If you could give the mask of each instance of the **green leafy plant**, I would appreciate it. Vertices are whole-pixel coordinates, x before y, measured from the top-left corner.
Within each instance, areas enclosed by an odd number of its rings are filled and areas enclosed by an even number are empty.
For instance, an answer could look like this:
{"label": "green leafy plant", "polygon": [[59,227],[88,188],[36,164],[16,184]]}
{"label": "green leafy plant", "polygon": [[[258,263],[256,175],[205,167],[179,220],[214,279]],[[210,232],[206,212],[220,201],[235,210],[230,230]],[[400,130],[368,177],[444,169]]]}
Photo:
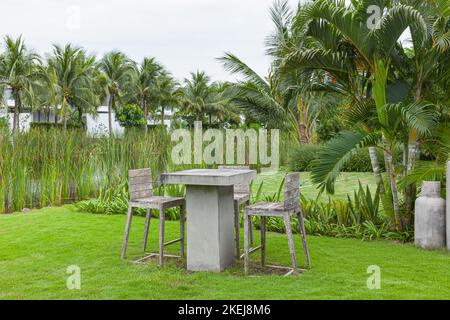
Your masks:
{"label": "green leafy plant", "polygon": [[140,106],[133,104],[127,104],[123,106],[116,108],[115,113],[116,120],[120,123],[120,125],[126,128],[141,128],[145,127],[146,123],[144,115],[144,111],[142,110]]}

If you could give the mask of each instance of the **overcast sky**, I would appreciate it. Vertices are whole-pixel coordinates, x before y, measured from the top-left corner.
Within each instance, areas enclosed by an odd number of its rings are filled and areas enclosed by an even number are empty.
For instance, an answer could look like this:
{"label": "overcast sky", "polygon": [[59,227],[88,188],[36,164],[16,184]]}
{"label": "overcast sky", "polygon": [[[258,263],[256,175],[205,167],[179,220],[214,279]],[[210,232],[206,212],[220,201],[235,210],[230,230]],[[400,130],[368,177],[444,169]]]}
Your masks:
{"label": "overcast sky", "polygon": [[[206,71],[215,80],[232,80],[236,77],[228,75],[215,59],[227,51],[234,53],[262,75],[266,75],[269,62],[264,53],[264,39],[273,29],[268,11],[274,0],[94,0],[0,0],[0,35],[23,36],[28,47],[41,54],[49,52],[53,43],[60,44],[70,42],[85,48],[90,52],[99,55],[118,48],[137,61],[141,61],[144,56],[154,56],[180,80],[188,76],[190,72],[198,69]],[[291,0],[292,5],[296,4],[297,0]]]}

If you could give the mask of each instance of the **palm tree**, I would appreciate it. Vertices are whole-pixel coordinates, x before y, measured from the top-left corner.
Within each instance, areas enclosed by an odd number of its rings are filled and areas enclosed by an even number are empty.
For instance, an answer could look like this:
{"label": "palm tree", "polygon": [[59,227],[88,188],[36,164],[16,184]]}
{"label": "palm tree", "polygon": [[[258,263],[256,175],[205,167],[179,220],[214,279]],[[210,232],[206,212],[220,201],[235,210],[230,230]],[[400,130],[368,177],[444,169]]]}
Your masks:
{"label": "palm tree", "polygon": [[155,99],[157,104],[161,109],[161,125],[164,125],[165,113],[165,109],[168,108],[174,109],[173,108],[177,103],[177,96],[176,92],[178,89],[177,84],[170,74],[166,73],[162,73],[157,79],[156,84],[156,95]]}
{"label": "palm tree", "polygon": [[[367,26],[367,7],[375,1],[354,2],[348,6],[343,2],[334,2],[318,0],[298,12],[295,24],[298,29],[303,31],[308,41],[288,54],[281,65],[282,72],[303,71],[314,69],[326,71],[339,84],[335,90],[348,91],[356,81],[362,90],[353,90],[358,93],[353,112],[361,115],[375,112],[377,125],[368,133],[349,132],[336,139],[324,149],[312,175],[315,182],[319,183],[329,191],[333,191],[333,184],[341,167],[356,148],[368,145],[381,148],[384,153],[395,218],[398,227],[402,229],[403,225],[398,197],[396,169],[393,158],[393,148],[397,141],[399,128],[395,121],[403,123],[409,119],[408,115],[413,109],[430,121],[424,122],[431,126],[434,122],[429,119],[424,104],[404,105],[403,117],[391,118],[391,106],[385,92],[389,90],[388,81],[391,85],[398,82],[398,75],[389,71],[399,52],[398,38],[408,27],[419,30],[416,42],[424,44],[427,26],[425,17],[417,10],[408,5],[394,5],[385,8],[383,0],[374,2],[386,11],[379,22],[378,27],[370,31]],[[429,129],[421,123],[410,121],[407,126],[426,133]]]}
{"label": "palm tree", "polygon": [[288,1],[276,1],[270,11],[275,32],[266,39],[266,52],[272,59],[271,69],[268,77],[264,78],[259,75],[246,64],[233,54],[227,53],[220,59],[225,69],[234,74],[240,75],[244,79],[235,86],[240,93],[232,101],[250,118],[268,127],[293,130],[298,143],[308,143],[316,121],[320,114],[325,112],[331,102],[330,95],[324,96],[319,90],[309,90],[317,83],[317,78],[322,76],[320,71],[312,71],[308,73],[292,70],[283,73],[283,78],[278,71],[280,65],[287,53],[296,48],[301,40],[301,34],[293,25],[295,15],[288,5]]}
{"label": "palm tree", "polygon": [[239,110],[235,104],[234,101],[238,94],[234,85],[234,84],[226,82],[214,82],[211,86],[211,94],[208,100],[207,110],[209,126],[213,126],[213,117],[217,120],[218,127],[222,127],[226,122],[238,124],[240,123],[241,119],[240,120]]}
{"label": "palm tree", "polygon": [[[444,80],[449,78],[449,73],[450,57],[448,53],[450,46],[450,23],[449,14],[444,12],[444,1],[436,1],[433,6],[426,2],[421,2],[409,0],[405,0],[401,2],[412,7],[421,13],[426,18],[427,29],[419,28],[413,24],[410,28],[413,48],[405,51],[402,47],[398,47],[401,63],[394,64],[394,68],[401,73],[403,78],[411,90],[411,94],[412,100],[418,103],[425,100],[432,101],[436,101],[437,95],[434,89]],[[421,143],[418,132],[415,128],[409,128],[407,144],[405,139],[405,162],[406,168],[405,177],[414,170],[416,161],[420,155],[420,147]],[[412,184],[405,188],[404,194],[405,202],[405,210],[407,214],[411,215],[413,205],[416,194],[416,185]]]}
{"label": "palm tree", "polygon": [[58,85],[58,80],[57,75],[55,69],[47,65],[43,64],[39,66],[39,70],[38,72],[40,80],[41,85],[40,85],[38,94],[40,102],[39,104],[41,108],[47,116],[47,121],[50,122],[50,111],[53,110],[55,118],[55,126],[57,126],[57,112],[59,100],[58,98],[60,95],[60,88]]}
{"label": "palm tree", "polygon": [[[99,104],[99,97],[95,87],[95,79],[97,72],[95,65],[95,58],[87,56],[83,49],[68,44],[63,47],[56,45],[54,46],[52,55],[48,57],[48,67],[41,70],[41,77],[49,90],[48,92],[49,96],[46,102],[54,106],[55,116],[55,126],[58,122],[58,112],[60,116],[65,129],[67,126],[68,114],[76,109],[78,113],[78,121],[82,124],[82,116],[84,111],[95,113]],[[59,103],[60,112],[57,111]]]}
{"label": "palm tree", "polygon": [[0,90],[9,89],[11,92],[14,102],[13,133],[19,128],[19,115],[24,103],[31,107],[36,101],[35,91],[36,83],[37,66],[40,61],[38,54],[28,51],[21,36],[16,39],[6,36],[5,39],[5,51],[0,60]]}
{"label": "palm tree", "polygon": [[198,71],[194,73],[190,73],[191,77],[190,79],[184,79],[184,85],[182,89],[182,100],[183,108],[182,112],[190,115],[194,115],[196,121],[200,121],[203,114],[207,107],[207,101],[211,94],[211,88],[210,90],[211,81],[210,77],[206,75],[206,73],[202,71]]}
{"label": "palm tree", "polygon": [[[148,119],[149,109],[149,105],[155,100],[156,92],[157,81],[159,76],[164,72],[164,68],[153,58],[144,58],[144,59],[140,66],[138,66],[136,73],[136,79],[134,87],[137,92],[137,97],[142,108],[144,112],[144,116],[147,124]],[[148,127],[146,124],[145,129],[145,135],[148,131]],[[154,105],[152,109],[157,109]]]}
{"label": "palm tree", "polygon": [[103,74],[102,76],[102,80],[105,89],[109,97],[108,108],[108,126],[110,135],[112,135],[112,111],[125,93],[133,87],[132,82],[134,77],[133,73],[135,72],[135,66],[134,62],[121,52],[114,51],[105,55],[99,63],[99,67]]}

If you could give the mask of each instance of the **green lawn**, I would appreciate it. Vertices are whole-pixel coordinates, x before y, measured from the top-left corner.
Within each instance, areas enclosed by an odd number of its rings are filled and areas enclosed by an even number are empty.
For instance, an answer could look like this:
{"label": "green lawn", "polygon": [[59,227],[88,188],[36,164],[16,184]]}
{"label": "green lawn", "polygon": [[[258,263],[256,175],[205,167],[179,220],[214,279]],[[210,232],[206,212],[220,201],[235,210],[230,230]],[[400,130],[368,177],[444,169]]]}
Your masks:
{"label": "green lawn", "polygon": [[[334,199],[347,199],[347,194],[353,195],[353,191],[358,187],[358,180],[364,186],[368,185],[373,192],[375,192],[376,186],[374,175],[370,173],[344,172],[338,177],[335,187],[335,194],[330,197]],[[262,190],[262,195],[271,195],[276,193],[281,182],[286,173],[281,171],[282,172],[275,173],[271,172],[259,174],[257,178],[252,185],[252,194],[255,195],[261,183],[263,183]],[[309,172],[300,172],[301,188],[301,192],[307,199],[316,199],[318,192],[317,188],[311,181]],[[319,199],[323,201],[327,200],[329,196],[325,194],[322,194]]]}
{"label": "green lawn", "polygon": [[[0,299],[241,299],[428,299],[435,298],[450,299],[450,253],[443,251],[428,252],[411,246],[385,242],[366,242],[355,240],[320,237],[308,237],[313,265],[313,271],[294,277],[284,277],[273,275],[244,276],[240,264],[220,274],[187,272],[173,261],[163,268],[158,268],[153,261],[147,265],[137,265],[119,260],[125,216],[121,215],[111,216],[72,212],[67,207],[41,210],[25,214],[0,215]],[[268,262],[288,264],[290,259],[284,235],[270,233],[268,239]],[[138,256],[144,219],[137,216],[133,222],[130,245],[130,258]],[[81,269],[81,290],[67,290],[66,285],[66,270],[69,265],[78,265]],[[367,269],[369,265],[378,265],[381,269],[381,290],[369,290],[366,285],[368,276]],[[168,238],[177,237],[178,222],[167,222]],[[150,248],[156,250],[157,223],[153,223],[151,227]],[[171,246],[168,251],[175,253],[179,247]],[[256,260],[260,257],[256,254],[252,257]],[[296,248],[300,249],[299,241]]]}

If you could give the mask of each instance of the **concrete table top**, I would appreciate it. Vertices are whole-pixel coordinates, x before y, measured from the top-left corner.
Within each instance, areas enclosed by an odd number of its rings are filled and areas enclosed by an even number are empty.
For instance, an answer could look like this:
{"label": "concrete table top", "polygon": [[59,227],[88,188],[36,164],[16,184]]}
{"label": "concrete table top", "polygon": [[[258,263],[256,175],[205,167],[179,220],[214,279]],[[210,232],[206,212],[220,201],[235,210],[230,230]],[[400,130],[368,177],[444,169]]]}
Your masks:
{"label": "concrete table top", "polygon": [[256,178],[256,170],[249,170],[219,169],[194,169],[188,170],[170,173],[161,174],[161,182],[164,184],[178,184],[193,185],[216,186],[227,186],[236,184],[247,183]]}

